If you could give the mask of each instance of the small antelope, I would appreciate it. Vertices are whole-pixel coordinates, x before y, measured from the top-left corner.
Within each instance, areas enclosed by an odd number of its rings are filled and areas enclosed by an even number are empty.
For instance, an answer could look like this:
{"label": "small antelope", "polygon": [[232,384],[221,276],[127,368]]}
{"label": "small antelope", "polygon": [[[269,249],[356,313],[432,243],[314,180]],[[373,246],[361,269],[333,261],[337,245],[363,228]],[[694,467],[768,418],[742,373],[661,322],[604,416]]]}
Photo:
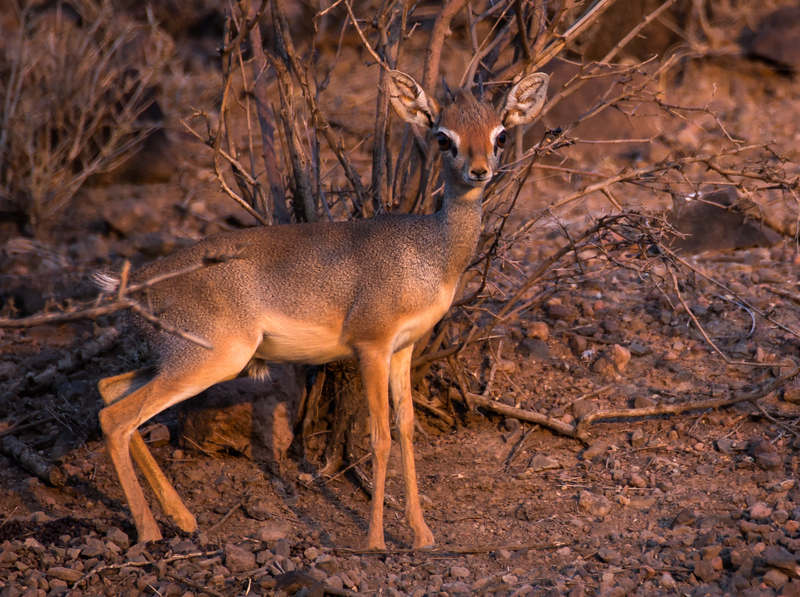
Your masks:
{"label": "small antelope", "polygon": [[[213,344],[212,351],[157,329],[135,316],[131,323],[148,338],[159,365],[101,380],[97,386],[106,405],[99,416],[109,454],[128,502],[141,542],[162,539],[133,469],[131,455],[141,469],[166,515],[187,533],[197,529],[197,523],[146,448],[136,429],[151,417],[217,383],[245,375],[265,375],[267,362],[321,364],[355,355],[359,362],[369,411],[373,470],[373,491],[367,546],[384,550],[383,509],[386,468],[390,450],[389,389],[393,399],[400,439],[406,499],[406,519],[414,533],[414,548],[432,547],[435,539],[424,520],[418,494],[412,441],[414,429],[409,367],[414,343],[436,324],[451,306],[459,279],[473,255],[480,234],[483,188],[497,171],[509,127],[530,121],[540,112],[545,100],[548,76],[537,72],[514,85],[499,113],[487,102],[463,90],[447,93],[442,107],[405,73],[390,71],[390,89],[392,106],[405,121],[429,129],[437,138],[444,164],[444,202],[441,211],[431,215],[384,215],[364,220],[262,227],[217,234],[131,274],[133,284],[196,264],[205,256],[238,252],[238,258],[160,282],[149,289],[149,304],[164,320]],[[97,285],[111,292],[120,281],[100,274]]]}

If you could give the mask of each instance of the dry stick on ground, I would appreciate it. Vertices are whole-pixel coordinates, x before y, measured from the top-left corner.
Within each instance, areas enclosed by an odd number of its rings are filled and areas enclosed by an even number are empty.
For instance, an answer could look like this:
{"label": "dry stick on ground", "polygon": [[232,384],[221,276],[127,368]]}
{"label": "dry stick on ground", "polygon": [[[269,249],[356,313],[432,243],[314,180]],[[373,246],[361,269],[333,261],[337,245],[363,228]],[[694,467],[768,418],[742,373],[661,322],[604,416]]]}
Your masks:
{"label": "dry stick on ground", "polygon": [[170,557],[157,560],[149,560],[145,562],[139,562],[127,561],[122,563],[98,565],[90,570],[81,578],[73,583],[72,590],[76,589],[79,585],[87,580],[91,575],[99,573],[106,570],[117,570],[127,567],[144,567],[152,565],[157,561],[162,561],[166,563],[171,563],[175,561],[187,560],[200,557],[212,557],[224,554],[224,550],[220,550],[210,551],[194,552],[186,554],[175,555]]}
{"label": "dry stick on ground", "polygon": [[10,435],[0,439],[0,452],[19,463],[24,469],[36,475],[36,477],[54,487],[62,487],[65,483],[66,478],[62,470],[57,466],[47,461],[30,449],[22,442],[13,436]]}
{"label": "dry stick on ground", "polygon": [[244,501],[238,501],[235,505],[231,507],[225,515],[214,525],[207,531],[210,533],[216,531],[220,527],[240,508],[244,505]]}
{"label": "dry stick on ground", "polygon": [[573,426],[556,419],[541,414],[516,407],[512,407],[492,400],[479,395],[470,393],[468,398],[474,407],[481,407],[505,416],[515,418],[527,422],[541,425],[571,438],[576,438],[575,429]]}
{"label": "dry stick on ground", "polygon": [[183,584],[198,591],[205,593],[214,597],[225,597],[222,593],[187,578],[183,578],[167,571],[164,576],[178,583]]}
{"label": "dry stick on ground", "polygon": [[791,379],[800,373],[800,367],[795,367],[792,371],[755,390],[747,391],[733,392],[730,397],[724,398],[693,401],[678,404],[664,405],[635,409],[618,409],[592,413],[580,419],[575,428],[575,437],[584,441],[586,428],[595,421],[613,418],[633,418],[671,414],[677,414],[691,410],[708,409],[715,409],[746,401],[753,402],[765,396],[779,388]]}

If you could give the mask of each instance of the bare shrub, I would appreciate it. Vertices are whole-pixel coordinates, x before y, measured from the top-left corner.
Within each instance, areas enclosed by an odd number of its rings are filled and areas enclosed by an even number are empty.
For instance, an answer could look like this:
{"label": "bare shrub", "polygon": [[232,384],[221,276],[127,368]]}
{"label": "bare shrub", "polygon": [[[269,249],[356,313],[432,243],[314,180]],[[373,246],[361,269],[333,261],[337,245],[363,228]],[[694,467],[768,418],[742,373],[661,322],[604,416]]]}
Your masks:
{"label": "bare shrub", "polygon": [[0,66],[0,97],[3,101],[0,125],[0,192],[7,211],[17,212],[29,225],[31,233],[40,233],[42,224],[59,214],[89,177],[120,165],[158,125],[139,118],[152,102],[152,89],[159,81],[172,50],[171,43],[152,21],[148,26],[137,25],[112,11],[111,5],[87,2],[79,5],[80,17],[61,9],[34,17],[29,13],[23,14],[17,38],[5,44]]}

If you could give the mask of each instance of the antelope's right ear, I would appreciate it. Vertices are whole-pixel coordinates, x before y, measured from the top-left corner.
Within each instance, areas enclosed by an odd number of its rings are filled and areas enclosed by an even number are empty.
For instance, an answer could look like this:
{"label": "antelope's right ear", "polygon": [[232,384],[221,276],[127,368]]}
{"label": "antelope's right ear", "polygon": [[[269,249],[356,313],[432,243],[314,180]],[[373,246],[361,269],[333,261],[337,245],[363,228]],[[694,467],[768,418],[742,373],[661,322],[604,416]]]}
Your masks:
{"label": "antelope's right ear", "polygon": [[389,70],[389,90],[391,103],[399,116],[409,123],[430,129],[437,122],[440,112],[440,108],[437,102],[426,94],[422,88],[413,78],[397,70]]}

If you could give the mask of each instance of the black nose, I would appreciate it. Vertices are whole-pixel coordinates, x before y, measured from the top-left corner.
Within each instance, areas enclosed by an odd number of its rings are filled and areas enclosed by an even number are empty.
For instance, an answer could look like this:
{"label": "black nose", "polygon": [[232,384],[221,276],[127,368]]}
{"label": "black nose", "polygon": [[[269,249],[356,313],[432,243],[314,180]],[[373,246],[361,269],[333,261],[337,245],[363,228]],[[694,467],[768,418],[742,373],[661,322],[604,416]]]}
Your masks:
{"label": "black nose", "polygon": [[487,173],[487,169],[473,169],[469,172],[473,177],[477,179],[481,179],[485,177]]}

